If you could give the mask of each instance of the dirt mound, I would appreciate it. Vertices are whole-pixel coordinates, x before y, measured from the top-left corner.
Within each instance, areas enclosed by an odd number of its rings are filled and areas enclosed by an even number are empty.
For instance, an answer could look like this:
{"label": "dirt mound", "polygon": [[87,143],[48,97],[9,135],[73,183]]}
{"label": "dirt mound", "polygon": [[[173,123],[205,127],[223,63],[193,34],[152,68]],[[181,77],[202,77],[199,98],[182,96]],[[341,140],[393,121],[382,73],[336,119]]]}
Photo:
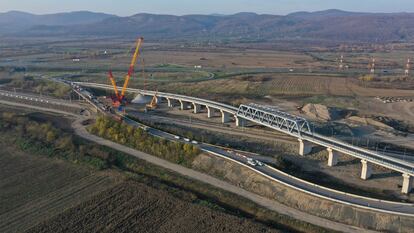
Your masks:
{"label": "dirt mound", "polygon": [[342,112],[334,108],[330,108],[324,105],[318,104],[306,104],[302,109],[303,112],[308,116],[319,120],[328,121],[336,120],[342,117]]}
{"label": "dirt mound", "polygon": [[130,181],[119,185],[105,192],[101,193],[91,200],[83,203],[31,229],[30,232],[117,232],[156,232],[160,233],[181,232],[185,233],[200,232],[270,232],[279,232],[281,231],[271,229],[262,224],[218,211],[213,210],[201,204],[187,202],[173,196],[165,191],[155,189],[140,183]]}
{"label": "dirt mound", "polygon": [[131,102],[131,103],[136,104],[146,104],[150,102],[152,98],[153,97],[147,96],[143,96],[145,95],[138,94]]}
{"label": "dirt mound", "polygon": [[353,122],[365,125],[370,125],[376,127],[374,128],[378,128],[386,130],[393,130],[394,128],[380,121],[370,118],[366,117],[352,116],[348,118],[347,119]]}

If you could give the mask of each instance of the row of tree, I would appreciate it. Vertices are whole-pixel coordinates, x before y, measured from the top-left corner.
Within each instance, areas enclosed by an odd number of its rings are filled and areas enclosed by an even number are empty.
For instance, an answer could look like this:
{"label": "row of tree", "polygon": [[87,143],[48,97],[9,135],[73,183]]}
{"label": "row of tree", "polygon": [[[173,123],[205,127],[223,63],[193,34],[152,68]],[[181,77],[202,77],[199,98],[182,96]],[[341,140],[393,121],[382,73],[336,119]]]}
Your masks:
{"label": "row of tree", "polygon": [[68,96],[70,92],[70,87],[59,83],[44,79],[40,79],[29,76],[25,76],[21,75],[22,76],[15,76],[8,85],[10,87],[26,90],[32,91],[32,92],[45,94],[60,98],[63,97]]}
{"label": "row of tree", "polygon": [[75,162],[79,162],[93,167],[99,169],[104,169],[112,166],[113,165],[117,165],[116,156],[102,149],[99,145],[83,143],[73,137],[71,133],[65,131],[55,126],[49,122],[44,122],[33,119],[28,115],[9,112],[4,112],[0,114],[0,133],[7,136],[8,140],[12,140],[15,145],[28,152],[31,154],[37,154],[52,157],[56,157]]}
{"label": "row of tree", "polygon": [[144,152],[157,156],[176,163],[190,167],[192,162],[197,155],[202,152],[194,145],[170,141],[152,136],[142,129],[140,128],[136,128],[123,122],[116,121],[109,117],[99,116],[95,123],[90,129],[91,132],[99,136],[109,139],[118,143],[123,144]]}

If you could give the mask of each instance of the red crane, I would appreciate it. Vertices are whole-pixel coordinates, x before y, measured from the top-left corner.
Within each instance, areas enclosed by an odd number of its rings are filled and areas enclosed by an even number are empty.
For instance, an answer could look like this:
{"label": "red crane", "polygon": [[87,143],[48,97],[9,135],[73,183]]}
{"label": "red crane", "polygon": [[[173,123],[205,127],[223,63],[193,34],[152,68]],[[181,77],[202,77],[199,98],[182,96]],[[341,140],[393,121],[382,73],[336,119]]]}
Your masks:
{"label": "red crane", "polygon": [[137,41],[135,51],[133,56],[128,70],[128,74],[125,77],[125,79],[121,94],[119,94],[117,86],[111,70],[109,71],[108,75],[112,85],[114,89],[115,96],[112,97],[113,102],[113,106],[118,108],[121,110],[122,108],[126,103],[125,93],[129,83],[129,81],[134,71],[134,68],[138,57],[139,57],[140,53],[140,49],[142,45],[144,39],[141,36]]}

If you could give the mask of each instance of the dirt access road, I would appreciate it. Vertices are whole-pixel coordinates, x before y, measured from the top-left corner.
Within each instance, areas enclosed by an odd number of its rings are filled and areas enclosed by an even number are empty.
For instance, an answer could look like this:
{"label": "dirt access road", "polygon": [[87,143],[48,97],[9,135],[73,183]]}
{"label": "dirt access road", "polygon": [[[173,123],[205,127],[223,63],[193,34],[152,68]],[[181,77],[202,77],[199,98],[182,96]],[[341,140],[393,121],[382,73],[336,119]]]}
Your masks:
{"label": "dirt access road", "polygon": [[[362,232],[375,232],[353,226],[335,222],[299,211],[299,210],[292,208],[250,192],[213,177],[167,161],[162,159],[136,150],[90,134],[82,123],[86,118],[77,115],[77,119],[73,122],[72,126],[76,134],[86,140],[94,142],[101,145],[106,146],[125,153],[159,166],[170,170],[185,176],[208,184],[243,197],[248,199],[256,203],[273,211],[284,214],[293,218],[326,228],[338,231],[345,232],[359,233]],[[74,116],[74,114],[69,114],[62,111],[22,104],[16,104],[12,102],[5,102],[4,100],[3,104],[12,105],[20,107],[30,108],[38,110],[52,112]]]}
{"label": "dirt access road", "polygon": [[331,221],[305,213],[260,196],[213,177],[167,161],[162,159],[136,150],[126,146],[115,143],[109,140],[104,139],[91,134],[87,131],[84,125],[82,125],[82,119],[77,119],[72,125],[73,128],[78,136],[101,145],[106,146],[125,153],[159,166],[178,173],[185,176],[214,186],[224,190],[238,195],[248,199],[260,205],[269,209],[312,224],[338,231],[345,232],[353,232],[357,233],[364,232],[373,232],[375,231],[370,231],[356,227]]}

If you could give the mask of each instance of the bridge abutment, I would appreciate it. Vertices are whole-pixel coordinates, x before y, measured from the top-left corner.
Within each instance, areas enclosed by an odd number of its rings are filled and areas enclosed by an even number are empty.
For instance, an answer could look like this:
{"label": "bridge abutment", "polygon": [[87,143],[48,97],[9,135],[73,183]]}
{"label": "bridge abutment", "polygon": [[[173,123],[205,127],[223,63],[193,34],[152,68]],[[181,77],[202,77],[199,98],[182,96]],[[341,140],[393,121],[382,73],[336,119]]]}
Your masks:
{"label": "bridge abutment", "polygon": [[337,165],[338,162],[339,152],[335,151],[331,148],[327,148],[328,154],[328,166],[332,167],[336,165]]}
{"label": "bridge abutment", "polygon": [[408,174],[404,174],[401,176],[403,176],[402,193],[404,194],[408,194],[412,191],[413,187],[413,177]]}
{"label": "bridge abutment", "polygon": [[370,178],[372,174],[372,164],[365,160],[361,160],[362,168],[361,175],[361,179],[366,180]]}
{"label": "bridge abutment", "polygon": [[201,105],[200,104],[192,103],[193,107],[193,112],[194,114],[198,114],[201,110]]}
{"label": "bridge abutment", "polygon": [[312,150],[312,143],[311,143],[308,141],[302,139],[298,139],[299,143],[299,155],[303,156],[309,154]]}
{"label": "bridge abutment", "polygon": [[222,110],[219,111],[221,111],[222,119],[222,123],[226,123],[230,122],[230,115],[229,113]]}

